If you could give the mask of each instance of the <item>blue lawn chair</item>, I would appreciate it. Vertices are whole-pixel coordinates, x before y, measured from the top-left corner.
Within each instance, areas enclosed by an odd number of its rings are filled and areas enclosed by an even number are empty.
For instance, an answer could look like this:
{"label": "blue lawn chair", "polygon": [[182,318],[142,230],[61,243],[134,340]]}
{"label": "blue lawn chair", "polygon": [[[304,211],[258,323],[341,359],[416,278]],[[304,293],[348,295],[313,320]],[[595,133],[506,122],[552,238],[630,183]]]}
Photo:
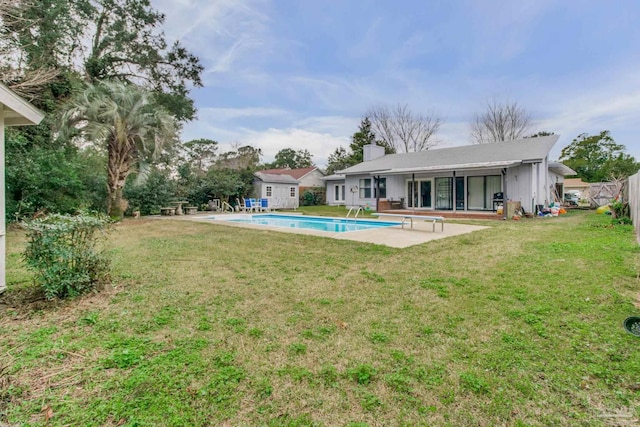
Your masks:
{"label": "blue lawn chair", "polygon": [[260,201],[260,206],[262,211],[269,211],[268,200],[267,198],[262,198],[258,201]]}

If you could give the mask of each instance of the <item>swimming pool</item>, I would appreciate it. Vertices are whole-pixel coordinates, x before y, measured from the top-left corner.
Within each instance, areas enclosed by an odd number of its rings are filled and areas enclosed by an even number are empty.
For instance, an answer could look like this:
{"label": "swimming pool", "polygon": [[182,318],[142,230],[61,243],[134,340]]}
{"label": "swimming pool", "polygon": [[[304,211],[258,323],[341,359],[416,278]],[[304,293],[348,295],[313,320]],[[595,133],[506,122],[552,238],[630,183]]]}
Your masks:
{"label": "swimming pool", "polygon": [[340,218],[322,217],[316,217],[296,215],[266,214],[255,214],[251,215],[217,215],[206,218],[237,223],[261,225],[288,228],[306,229],[338,233],[366,230],[394,226],[398,226],[399,222],[389,222],[373,220],[357,220]]}

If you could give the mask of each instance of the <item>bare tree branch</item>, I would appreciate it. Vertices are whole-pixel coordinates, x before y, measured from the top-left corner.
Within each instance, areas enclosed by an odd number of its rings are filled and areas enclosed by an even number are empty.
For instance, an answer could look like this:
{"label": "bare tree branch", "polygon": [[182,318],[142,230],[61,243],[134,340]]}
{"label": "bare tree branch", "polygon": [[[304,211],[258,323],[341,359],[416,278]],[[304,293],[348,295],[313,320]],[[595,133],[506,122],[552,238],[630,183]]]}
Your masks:
{"label": "bare tree branch", "polygon": [[31,101],[38,98],[44,86],[54,81],[59,76],[59,70],[51,68],[47,69],[42,68],[38,69],[25,71],[22,75],[18,70],[13,70],[3,73],[2,79],[8,86],[11,89],[19,95],[28,100]]}
{"label": "bare tree branch", "polygon": [[442,119],[438,116],[434,114],[428,115],[417,114],[412,112],[407,105],[398,104],[395,108],[391,109],[384,106],[373,107],[365,115],[370,118],[375,135],[397,152],[402,152],[423,151],[435,146],[437,142],[434,137],[442,124]]}
{"label": "bare tree branch", "polygon": [[474,120],[470,125],[472,143],[478,144],[514,140],[523,138],[532,125],[531,115],[522,107],[515,102],[502,103],[494,99],[487,102],[487,107],[485,112],[481,114],[476,114]]}

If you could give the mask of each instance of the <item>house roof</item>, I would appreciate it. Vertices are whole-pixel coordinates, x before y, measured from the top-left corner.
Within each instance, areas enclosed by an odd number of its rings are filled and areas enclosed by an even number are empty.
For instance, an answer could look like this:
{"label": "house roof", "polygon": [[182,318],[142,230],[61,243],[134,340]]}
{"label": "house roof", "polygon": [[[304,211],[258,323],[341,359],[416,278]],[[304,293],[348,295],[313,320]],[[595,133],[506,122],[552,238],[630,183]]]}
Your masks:
{"label": "house roof", "polygon": [[288,168],[278,169],[270,169],[259,171],[267,174],[278,175],[287,175],[291,176],[296,179],[299,180],[308,174],[318,169],[317,167],[310,167],[308,168],[302,168],[292,169]]}
{"label": "house roof", "polygon": [[360,163],[339,172],[342,174],[368,174],[373,173],[396,174],[430,171],[508,167],[524,163],[536,163],[544,160],[559,137],[558,135],[547,136],[510,141],[453,147],[416,152],[387,155],[370,161]]}
{"label": "house roof", "polygon": [[576,171],[567,166],[562,163],[558,162],[549,162],[549,170],[550,170],[564,176],[576,175]]}
{"label": "house roof", "polygon": [[4,124],[7,126],[33,125],[39,123],[44,117],[44,113],[37,109],[28,102],[19,96],[5,85],[0,82],[0,105],[4,105],[3,111],[4,119]]}
{"label": "house roof", "polygon": [[297,179],[289,175],[284,174],[278,175],[280,174],[275,174],[265,173],[263,170],[254,174],[257,178],[266,183],[276,183],[293,184],[297,185],[298,183]]}
{"label": "house roof", "polygon": [[345,180],[345,175],[343,174],[333,174],[331,175],[325,176],[319,179],[326,182],[327,181]]}
{"label": "house roof", "polygon": [[565,181],[563,182],[565,187],[577,187],[588,188],[590,187],[590,183],[583,182],[580,178],[568,178],[563,180]]}

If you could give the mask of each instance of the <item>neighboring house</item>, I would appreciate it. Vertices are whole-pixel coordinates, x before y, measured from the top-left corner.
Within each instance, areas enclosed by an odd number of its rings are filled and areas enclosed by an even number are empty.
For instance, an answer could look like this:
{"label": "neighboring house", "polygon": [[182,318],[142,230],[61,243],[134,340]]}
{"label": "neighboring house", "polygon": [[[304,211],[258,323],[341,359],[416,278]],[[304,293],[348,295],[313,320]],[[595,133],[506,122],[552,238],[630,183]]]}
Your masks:
{"label": "neighboring house", "polygon": [[262,173],[274,175],[288,175],[294,178],[299,184],[300,193],[303,193],[305,189],[316,187],[324,187],[325,185],[322,179],[325,175],[321,170],[316,167],[311,167],[307,168],[302,168],[292,169],[288,168],[280,169],[271,169],[259,171]]}
{"label": "neighboring house", "polygon": [[290,175],[282,174],[271,174],[262,171],[254,173],[254,194],[256,198],[264,198],[268,199],[269,208],[280,209],[294,209],[299,207],[299,195],[300,193],[298,180]]}
{"label": "neighboring house", "polygon": [[45,115],[12,91],[4,84],[0,83],[0,184],[1,188],[0,195],[0,293],[4,292],[6,287],[5,276],[5,260],[6,244],[5,237],[6,233],[5,216],[5,172],[4,145],[5,147],[4,135],[5,126],[11,126],[34,125],[39,123]]}
{"label": "neighboring house", "polygon": [[590,192],[590,183],[583,182],[580,178],[566,178],[564,181],[564,186],[563,193],[574,192],[579,193],[581,198],[588,199]]}
{"label": "neighboring house", "polygon": [[332,195],[331,202],[336,205],[336,191],[342,199],[341,185],[345,185],[344,197],[346,206],[357,205],[377,209],[381,200],[390,202],[390,206],[401,208],[450,211],[494,211],[499,199],[520,202],[526,212],[533,212],[538,205],[548,206],[550,202],[556,201],[559,187],[561,196],[561,188],[564,176],[575,175],[574,171],[561,163],[549,161],[548,154],[558,139],[557,135],[513,141],[463,146],[408,153],[384,155],[384,148],[373,145],[366,145],[362,154],[365,161],[338,172],[345,177],[341,181],[338,175],[325,178],[328,195]]}

